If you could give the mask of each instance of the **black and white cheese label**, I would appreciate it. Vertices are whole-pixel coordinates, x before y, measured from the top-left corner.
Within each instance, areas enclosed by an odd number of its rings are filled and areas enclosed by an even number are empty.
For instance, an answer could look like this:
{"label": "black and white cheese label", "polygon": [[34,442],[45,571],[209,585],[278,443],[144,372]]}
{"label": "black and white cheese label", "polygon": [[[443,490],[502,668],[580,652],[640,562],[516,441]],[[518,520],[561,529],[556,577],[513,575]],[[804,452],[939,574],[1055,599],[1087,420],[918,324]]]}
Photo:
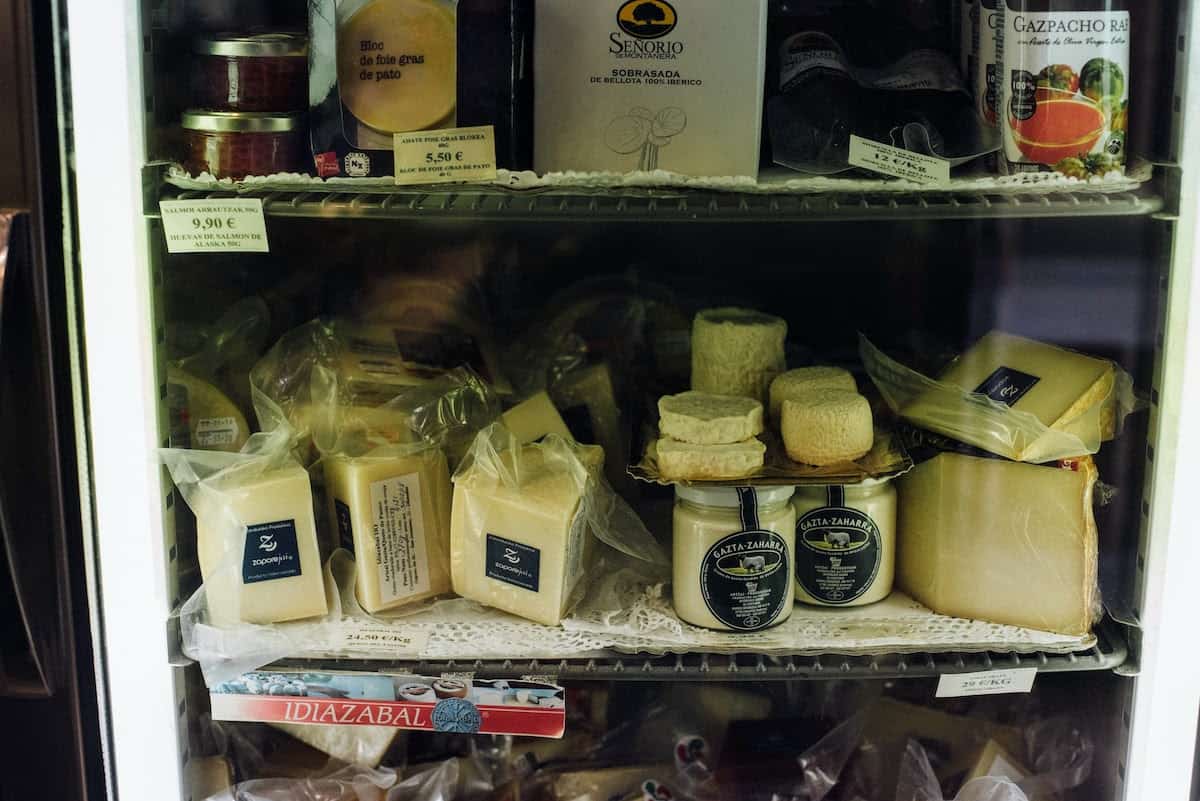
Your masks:
{"label": "black and white cheese label", "polygon": [[796,582],[805,594],[821,602],[833,605],[847,604],[862,596],[872,585],[878,574],[882,557],[881,537],[878,526],[870,516],[856,509],[846,507],[843,487],[829,486],[827,505],[808,512],[797,521]]}
{"label": "black and white cheese label", "polygon": [[489,533],[486,536],[485,571],[487,576],[521,588],[535,592],[539,591],[540,579],[540,549]]}
{"label": "black and white cheese label", "polygon": [[1039,377],[1005,366],[1001,366],[992,373],[975,389],[975,393],[985,395],[991,399],[1010,407],[1014,405],[1040,381]]}
{"label": "black and white cheese label", "polygon": [[746,528],[721,539],[708,550],[700,565],[701,594],[708,609],[717,620],[732,629],[742,631],[755,631],[769,627],[778,621],[789,603],[788,590],[791,577],[787,542],[778,533],[758,528],[756,495],[752,488],[740,488],[743,524]]}
{"label": "black and white cheese label", "polygon": [[381,601],[387,603],[430,591],[430,578],[421,497],[420,479],[417,473],[374,482],[370,486],[371,515],[376,553],[375,564],[379,581]]}
{"label": "black and white cheese label", "polygon": [[248,526],[244,551],[242,575],[243,583],[248,584],[297,576],[301,576],[301,563],[298,548],[295,521],[290,519]]}

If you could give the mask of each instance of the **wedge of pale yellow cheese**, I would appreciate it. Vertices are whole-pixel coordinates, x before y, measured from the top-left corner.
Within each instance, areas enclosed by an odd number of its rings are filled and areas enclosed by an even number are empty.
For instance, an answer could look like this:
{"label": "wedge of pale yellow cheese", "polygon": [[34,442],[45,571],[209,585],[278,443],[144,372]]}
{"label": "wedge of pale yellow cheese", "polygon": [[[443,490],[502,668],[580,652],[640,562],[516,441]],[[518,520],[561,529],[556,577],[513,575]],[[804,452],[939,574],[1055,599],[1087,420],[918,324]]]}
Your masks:
{"label": "wedge of pale yellow cheese", "polygon": [[533,442],[548,434],[556,434],[568,440],[574,439],[561,415],[545,390],[534,394],[502,414],[502,421],[507,429],[523,444]]}
{"label": "wedge of pale yellow cheese", "polygon": [[899,480],[896,585],[937,613],[1080,636],[1090,630],[1099,608],[1097,580],[1097,534],[1092,505],[1096,471],[1090,457],[1074,460],[1072,469],[944,453],[914,468]]}
{"label": "wedge of pale yellow cheese", "polygon": [[[1093,452],[1101,442],[1113,438],[1116,425],[1116,368],[1113,362],[994,330],[986,335],[955,361],[938,377],[941,382],[959,387],[966,392],[984,395],[1014,410],[1031,414],[1051,431],[1075,436]],[[968,439],[970,443],[1011,459],[1023,461],[1039,461],[1046,436],[1032,438],[1015,430],[1007,442],[993,436]],[[904,416],[920,426],[941,430],[937,421],[967,413],[960,409],[946,409],[944,396],[920,395],[901,411]]]}

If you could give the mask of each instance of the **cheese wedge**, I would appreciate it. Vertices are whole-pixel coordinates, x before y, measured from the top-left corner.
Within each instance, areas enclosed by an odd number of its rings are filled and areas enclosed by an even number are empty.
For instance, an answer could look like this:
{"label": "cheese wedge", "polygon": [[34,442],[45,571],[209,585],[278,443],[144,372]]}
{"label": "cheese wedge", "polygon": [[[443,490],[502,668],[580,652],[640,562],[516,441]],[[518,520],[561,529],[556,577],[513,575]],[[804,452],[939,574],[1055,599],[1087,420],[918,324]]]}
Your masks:
{"label": "cheese wedge", "polygon": [[542,391],[535,394],[511,409],[503,413],[502,420],[506,428],[523,444],[533,442],[548,434],[556,434],[568,440],[573,438],[561,415],[546,392]]}
{"label": "cheese wedge", "polygon": [[660,432],[667,437],[696,444],[732,444],[755,437],[763,431],[762,404],[752,399],[692,391],[660,398],[658,403]]}
{"label": "cheese wedge", "polygon": [[1088,633],[1099,608],[1097,581],[1097,532],[1092,509],[1093,487],[1098,474],[1089,456],[1072,462],[1071,469],[944,453],[912,469],[899,482],[896,585],[923,604],[941,614],[1076,635]]}
{"label": "cheese wedge", "polygon": [[842,390],[814,390],[783,402],[781,414],[781,426],[786,452],[795,461],[818,466],[824,466],[858,459],[871,449],[873,442],[873,421],[869,403],[861,394]]}
{"label": "cheese wedge", "polygon": [[171,424],[170,439],[171,447],[238,452],[249,437],[249,429],[243,414],[231,400],[215,386],[177,368],[169,367],[167,373],[167,401]]}

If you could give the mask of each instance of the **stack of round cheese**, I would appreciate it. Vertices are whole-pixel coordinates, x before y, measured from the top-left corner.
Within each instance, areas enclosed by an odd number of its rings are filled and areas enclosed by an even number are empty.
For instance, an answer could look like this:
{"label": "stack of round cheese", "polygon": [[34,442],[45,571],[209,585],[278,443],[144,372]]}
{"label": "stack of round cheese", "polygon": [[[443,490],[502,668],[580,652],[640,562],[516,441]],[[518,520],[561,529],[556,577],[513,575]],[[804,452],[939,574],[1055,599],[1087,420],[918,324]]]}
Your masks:
{"label": "stack of round cheese", "polygon": [[657,457],[661,475],[669,480],[729,479],[747,476],[764,466],[765,445],[755,437],[763,431],[763,408],[760,402],[747,398],[692,391],[659,399],[660,429],[661,436],[657,444]]}
{"label": "stack of round cheese", "polygon": [[847,371],[832,367],[811,367],[789,371],[775,379],[770,388],[771,416],[779,423],[788,457],[796,461],[817,466],[825,466],[858,459],[870,451],[873,444],[873,422],[869,401],[858,392],[853,378]]}

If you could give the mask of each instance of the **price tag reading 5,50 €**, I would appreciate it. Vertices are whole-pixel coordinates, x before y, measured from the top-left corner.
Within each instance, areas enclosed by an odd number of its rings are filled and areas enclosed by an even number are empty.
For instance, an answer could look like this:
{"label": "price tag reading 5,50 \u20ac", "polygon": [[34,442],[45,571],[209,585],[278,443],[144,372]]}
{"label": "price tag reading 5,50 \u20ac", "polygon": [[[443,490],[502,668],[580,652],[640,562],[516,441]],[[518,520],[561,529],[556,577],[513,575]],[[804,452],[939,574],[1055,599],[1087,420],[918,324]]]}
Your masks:
{"label": "price tag reading 5,50 \u20ac", "polygon": [[493,125],[465,128],[394,134],[395,180],[396,185],[406,185],[490,181],[497,177],[495,146]]}
{"label": "price tag reading 5,50 \u20ac", "polygon": [[213,199],[209,200],[160,200],[160,210],[169,253],[207,253],[236,252],[267,253],[269,249],[261,199]]}

